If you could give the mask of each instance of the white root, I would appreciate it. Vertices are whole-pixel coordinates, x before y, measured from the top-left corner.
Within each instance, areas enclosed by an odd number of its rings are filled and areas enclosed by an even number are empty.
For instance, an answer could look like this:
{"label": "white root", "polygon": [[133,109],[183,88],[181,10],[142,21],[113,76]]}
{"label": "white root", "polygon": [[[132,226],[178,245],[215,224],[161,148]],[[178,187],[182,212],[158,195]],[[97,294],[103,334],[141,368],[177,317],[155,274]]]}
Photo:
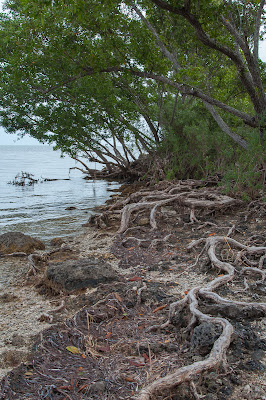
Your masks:
{"label": "white root", "polygon": [[[266,313],[266,303],[244,302],[240,302],[226,299],[213,292],[218,287],[230,281],[234,278],[236,271],[232,264],[219,260],[215,252],[217,245],[221,243],[246,251],[250,254],[260,254],[266,251],[265,247],[246,246],[229,237],[214,236],[194,241],[187,247],[190,249],[205,241],[204,249],[206,249],[209,259],[216,268],[225,272],[227,274],[219,276],[204,287],[196,287],[190,290],[187,295],[183,299],[171,304],[169,311],[169,319],[159,328],[164,328],[170,325],[174,318],[176,309],[181,309],[188,305],[192,316],[189,326],[193,325],[195,321],[208,322],[222,327],[222,333],[215,342],[209,355],[206,359],[178,369],[176,371],[154,381],[141,391],[137,400],[151,400],[161,393],[172,389],[185,382],[189,382],[195,398],[198,396],[193,380],[195,376],[209,370],[224,364],[226,359],[226,352],[231,342],[234,329],[230,322],[224,318],[213,317],[205,314],[199,310],[198,297],[203,297],[211,300],[220,305],[231,305],[240,308],[254,309],[261,312]],[[259,271],[262,273],[261,269],[250,268],[253,273]]]}
{"label": "white root", "polygon": [[262,256],[259,261],[259,265],[258,268],[261,269],[263,268],[264,260],[266,260],[266,254]]}
{"label": "white root", "polygon": [[146,290],[147,288],[147,286],[145,282],[144,282],[142,287],[137,290],[137,305],[140,305],[141,303],[141,297],[142,291]]}
{"label": "white root", "polygon": [[191,223],[200,222],[196,217],[195,215],[195,211],[193,207],[190,212],[190,221]]}
{"label": "white root", "polygon": [[47,322],[51,324],[53,321],[54,317],[51,315],[49,314],[53,313],[58,312],[64,309],[65,307],[65,300],[63,299],[60,304],[59,306],[54,309],[50,310],[45,313],[42,313],[39,319],[41,322]]}
{"label": "white root", "polygon": [[121,241],[122,245],[125,246],[129,243],[132,242],[132,244],[134,243],[139,247],[152,248],[150,249],[155,248],[159,245],[161,244],[165,245],[172,235],[173,234],[169,234],[164,237],[165,238],[159,239],[154,239],[150,241],[146,239],[140,239],[133,236],[126,237],[126,238]]}
{"label": "white root", "polygon": [[[191,222],[199,222],[195,215],[195,208],[202,209],[209,209],[213,210],[231,206],[239,202],[238,201],[230,197],[205,190],[201,191],[182,191],[181,193],[179,188],[172,188],[169,192],[163,191],[154,195],[145,196],[136,203],[131,203],[127,202],[122,210],[121,217],[121,224],[118,233],[123,233],[128,229],[132,213],[142,210],[151,209],[150,216],[150,223],[153,230],[157,227],[155,218],[157,209],[164,205],[172,203],[178,204],[180,206],[189,208],[191,211],[190,216]],[[175,194],[176,190],[179,192]]]}

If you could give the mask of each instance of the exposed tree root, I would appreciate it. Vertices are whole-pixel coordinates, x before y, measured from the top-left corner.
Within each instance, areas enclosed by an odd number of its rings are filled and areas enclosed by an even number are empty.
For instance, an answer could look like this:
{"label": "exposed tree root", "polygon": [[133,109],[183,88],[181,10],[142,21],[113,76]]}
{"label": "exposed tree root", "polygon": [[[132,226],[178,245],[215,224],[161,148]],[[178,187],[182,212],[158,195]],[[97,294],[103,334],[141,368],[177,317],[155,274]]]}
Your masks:
{"label": "exposed tree root", "polygon": [[[163,182],[152,188],[144,188],[132,194],[125,199],[119,200],[107,208],[101,215],[93,216],[90,222],[101,228],[108,226],[109,217],[116,213],[120,213],[121,217],[121,223],[118,232],[121,234],[127,232],[131,224],[135,222],[133,215],[147,211],[149,212],[149,222],[152,230],[157,230],[157,216],[163,206],[170,206],[177,210],[183,209],[187,209],[190,215],[190,223],[200,222],[195,212],[207,211],[212,212],[218,209],[225,209],[240,203],[239,201],[228,196],[221,194],[212,188],[201,187],[204,183],[200,181],[186,180],[188,181],[180,181],[176,183]],[[176,215],[176,220],[180,219]]]}
{"label": "exposed tree root", "polygon": [[[168,194],[167,199],[165,194],[163,193],[159,199],[151,201],[147,201],[147,197],[144,197],[140,202],[125,205],[121,214],[121,224],[118,233],[124,233],[129,227],[130,219],[132,214],[137,211],[145,209],[151,210],[150,213],[150,225],[153,230],[157,229],[156,216],[157,211],[163,206],[173,203],[176,205],[186,207],[190,209],[190,218],[191,222],[199,222],[195,215],[195,209],[209,209],[214,210],[228,207],[237,204],[236,200],[230,197],[214,193],[204,190],[205,191],[189,192],[183,192],[176,194]],[[148,200],[150,200],[149,196]]]}
{"label": "exposed tree root", "polygon": [[[206,239],[201,239],[194,241],[189,245],[189,249],[204,242],[204,248],[213,266],[225,273],[217,277],[204,287],[196,287],[190,290],[186,296],[181,300],[171,304],[169,311],[169,320],[159,327],[164,328],[174,323],[176,311],[181,312],[185,307],[189,308],[191,315],[190,322],[188,326],[189,330],[193,328],[197,322],[207,322],[222,327],[222,332],[215,342],[209,355],[205,360],[196,362],[190,365],[179,368],[174,372],[154,381],[141,391],[137,400],[151,400],[166,391],[169,391],[183,383],[188,382],[196,399],[198,395],[193,380],[195,376],[201,374],[205,371],[221,366],[225,366],[226,358],[226,352],[231,342],[234,330],[232,324],[226,319],[208,315],[199,310],[199,301],[201,300],[213,302],[221,307],[226,306],[235,307],[238,311],[245,310],[245,313],[255,311],[259,315],[266,315],[266,303],[246,302],[242,302],[221,297],[214,290],[225,284],[233,280],[238,271],[231,263],[221,261],[216,254],[216,249],[218,245],[223,244],[242,251],[244,250],[247,254],[259,257],[258,264],[266,252],[266,247],[246,246],[231,238],[219,236],[213,236]],[[262,270],[251,266],[248,270],[253,273],[260,272],[264,280],[264,274]],[[248,288],[246,281],[245,288]],[[155,326],[152,328],[157,328],[160,326]],[[242,268],[246,271],[247,267]],[[202,250],[200,256],[204,253]]]}

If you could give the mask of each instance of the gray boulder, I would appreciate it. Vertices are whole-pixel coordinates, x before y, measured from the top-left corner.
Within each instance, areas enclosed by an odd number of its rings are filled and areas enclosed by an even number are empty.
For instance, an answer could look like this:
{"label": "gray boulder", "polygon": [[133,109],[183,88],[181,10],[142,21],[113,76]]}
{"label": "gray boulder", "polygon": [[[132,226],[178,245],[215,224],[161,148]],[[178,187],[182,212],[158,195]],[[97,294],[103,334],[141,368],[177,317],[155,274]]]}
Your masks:
{"label": "gray boulder", "polygon": [[118,275],[110,265],[99,259],[91,258],[72,260],[50,264],[46,272],[46,278],[49,282],[51,286],[60,287],[69,292],[86,288],[94,288],[100,283],[108,283],[119,279]]}
{"label": "gray boulder", "polygon": [[45,250],[45,244],[39,240],[32,237],[24,234],[20,232],[8,232],[0,235],[0,254],[8,254],[16,252],[23,252],[27,254],[31,254],[35,250]]}

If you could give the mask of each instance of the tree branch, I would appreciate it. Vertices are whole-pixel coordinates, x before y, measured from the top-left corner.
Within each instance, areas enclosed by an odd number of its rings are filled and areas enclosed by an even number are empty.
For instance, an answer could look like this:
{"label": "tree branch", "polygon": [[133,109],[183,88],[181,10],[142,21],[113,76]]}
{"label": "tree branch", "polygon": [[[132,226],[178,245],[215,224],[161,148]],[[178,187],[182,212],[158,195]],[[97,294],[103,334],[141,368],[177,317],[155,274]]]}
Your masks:
{"label": "tree branch", "polygon": [[173,81],[167,77],[161,76],[155,74],[131,69],[131,73],[134,75],[146,78],[148,78],[163,82],[177,89],[182,93],[198,98],[205,101],[210,104],[216,106],[221,109],[231,114],[236,116],[242,120],[246,124],[252,127],[256,128],[258,127],[258,123],[254,117],[249,115],[230,106],[216,99],[215,99],[201,91],[200,89],[191,87],[187,85],[178,83]]}
{"label": "tree branch", "polygon": [[248,143],[236,133],[231,131],[229,127],[217,112],[214,107],[210,104],[204,101],[205,102],[203,102],[208,111],[209,111],[223,132],[224,132],[228,135],[237,143],[243,148],[246,150],[248,149]]}

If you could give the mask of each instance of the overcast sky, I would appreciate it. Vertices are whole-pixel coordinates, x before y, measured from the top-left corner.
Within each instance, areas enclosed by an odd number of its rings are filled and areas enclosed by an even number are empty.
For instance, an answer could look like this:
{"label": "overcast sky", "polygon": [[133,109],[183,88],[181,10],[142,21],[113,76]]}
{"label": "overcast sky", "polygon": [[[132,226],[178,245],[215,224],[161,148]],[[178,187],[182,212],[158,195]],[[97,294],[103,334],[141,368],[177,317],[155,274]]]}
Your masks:
{"label": "overcast sky", "polygon": [[[17,135],[13,134],[7,134],[1,126],[0,128],[0,145],[14,145],[12,144],[21,145],[35,145],[40,144],[37,140],[28,136],[26,136],[21,139],[19,139]],[[266,61],[266,40],[264,40],[264,41],[260,43],[259,51],[260,57],[265,63]],[[0,0],[0,10],[1,10],[4,0]]]}

